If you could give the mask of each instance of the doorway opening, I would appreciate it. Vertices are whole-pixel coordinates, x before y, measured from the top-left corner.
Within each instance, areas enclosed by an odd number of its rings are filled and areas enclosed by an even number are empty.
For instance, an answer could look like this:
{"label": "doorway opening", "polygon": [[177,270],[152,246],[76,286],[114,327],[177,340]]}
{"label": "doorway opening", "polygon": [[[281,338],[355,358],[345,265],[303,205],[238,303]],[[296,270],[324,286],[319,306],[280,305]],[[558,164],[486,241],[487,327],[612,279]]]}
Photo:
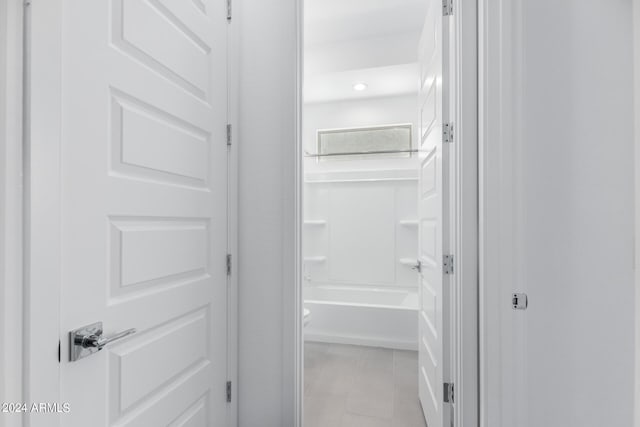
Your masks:
{"label": "doorway opening", "polygon": [[303,156],[303,271],[305,379],[305,425],[382,425],[386,422],[418,427],[426,425],[418,399],[418,173],[419,158],[418,87],[419,78],[418,47],[427,9],[427,2],[409,0],[376,2],[305,0],[304,53]]}
{"label": "doorway opening", "polygon": [[[465,4],[465,13],[455,17],[440,1],[388,0],[375,2],[326,0],[304,0],[304,82],[302,116],[303,192],[301,261],[304,365],[304,425],[376,425],[430,426],[461,425],[462,415],[477,422],[477,101],[475,32],[459,35],[460,23],[477,19],[475,5]],[[460,399],[454,399],[455,386],[465,375],[465,388]],[[452,143],[459,132],[458,140],[471,148],[456,148]],[[464,281],[471,289],[461,291]]]}

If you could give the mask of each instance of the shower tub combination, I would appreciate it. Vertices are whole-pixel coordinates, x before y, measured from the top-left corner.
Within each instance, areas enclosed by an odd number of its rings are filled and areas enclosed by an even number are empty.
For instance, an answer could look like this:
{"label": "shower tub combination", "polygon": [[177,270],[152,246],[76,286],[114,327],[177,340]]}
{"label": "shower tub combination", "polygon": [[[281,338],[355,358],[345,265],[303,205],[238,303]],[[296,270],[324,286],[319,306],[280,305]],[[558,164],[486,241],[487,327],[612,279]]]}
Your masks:
{"label": "shower tub combination", "polygon": [[329,285],[312,285],[304,288],[304,305],[311,313],[309,322],[305,329],[305,340],[322,342],[363,345],[410,350],[417,350],[418,336],[418,297],[417,290],[367,287],[356,287]]}

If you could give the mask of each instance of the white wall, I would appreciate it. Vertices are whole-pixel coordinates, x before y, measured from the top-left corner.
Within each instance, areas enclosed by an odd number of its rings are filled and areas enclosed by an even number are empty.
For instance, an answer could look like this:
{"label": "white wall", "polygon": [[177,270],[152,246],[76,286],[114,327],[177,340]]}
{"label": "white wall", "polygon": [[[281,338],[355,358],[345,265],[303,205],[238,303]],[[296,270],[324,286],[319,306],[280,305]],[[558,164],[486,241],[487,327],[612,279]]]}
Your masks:
{"label": "white wall", "polygon": [[[483,199],[481,204],[482,252],[482,361],[481,397],[483,427],[594,426],[623,427],[633,425],[634,363],[634,338],[633,233],[634,229],[631,0],[597,0],[586,2],[559,2],[551,0],[481,0],[481,154]],[[513,291],[529,293],[529,308],[525,311],[512,310],[504,299]]]}
{"label": "white wall", "polygon": [[295,276],[294,213],[296,209],[295,192],[296,120],[296,30],[297,2],[293,0],[234,0],[234,19],[241,26],[240,55],[240,111],[236,142],[239,146],[239,254],[238,258],[239,280],[239,426],[244,427],[294,427],[294,347],[295,321],[292,314]]}
{"label": "white wall", "polygon": [[529,309],[511,314],[523,326],[520,338],[524,353],[524,366],[518,366],[524,385],[525,396],[518,416],[524,426],[628,427],[633,424],[634,310],[633,232],[634,228],[632,25],[631,1],[603,0],[564,2],[553,0],[522,0],[518,24],[522,32],[522,44],[516,44],[516,87],[521,82],[516,121],[516,137],[513,142],[515,247],[516,280],[512,288],[528,293]]}

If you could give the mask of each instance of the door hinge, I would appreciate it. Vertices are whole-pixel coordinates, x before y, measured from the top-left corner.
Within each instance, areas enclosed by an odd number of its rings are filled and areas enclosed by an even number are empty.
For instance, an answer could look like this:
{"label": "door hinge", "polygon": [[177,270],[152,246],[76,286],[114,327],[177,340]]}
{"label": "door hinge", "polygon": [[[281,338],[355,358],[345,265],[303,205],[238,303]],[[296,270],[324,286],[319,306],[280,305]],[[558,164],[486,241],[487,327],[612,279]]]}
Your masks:
{"label": "door hinge", "polygon": [[232,383],[231,381],[227,381],[226,384],[226,400],[228,403],[232,402]]}
{"label": "door hinge", "polygon": [[526,310],[528,306],[528,299],[527,294],[523,293],[515,293],[513,294],[512,295],[512,308],[515,310]]}
{"label": "door hinge", "polygon": [[445,403],[455,403],[454,392],[454,384],[452,383],[444,383],[443,394],[443,399]]}
{"label": "door hinge", "polygon": [[227,146],[231,146],[232,144],[232,126],[231,124],[227,124],[226,131],[226,138]]}
{"label": "door hinge", "polygon": [[443,258],[443,274],[450,275],[454,273],[454,256],[452,255],[444,255]]}
{"label": "door hinge", "polygon": [[226,271],[228,276],[230,276],[232,271],[232,256],[231,254],[227,254],[226,257]]}
{"label": "door hinge", "polygon": [[454,140],[454,128],[453,123],[447,123],[443,124],[443,142],[446,143],[452,143]]}
{"label": "door hinge", "polygon": [[443,16],[449,16],[453,14],[453,0],[443,0]]}
{"label": "door hinge", "polygon": [[230,21],[232,20],[232,0],[227,0],[227,20]]}

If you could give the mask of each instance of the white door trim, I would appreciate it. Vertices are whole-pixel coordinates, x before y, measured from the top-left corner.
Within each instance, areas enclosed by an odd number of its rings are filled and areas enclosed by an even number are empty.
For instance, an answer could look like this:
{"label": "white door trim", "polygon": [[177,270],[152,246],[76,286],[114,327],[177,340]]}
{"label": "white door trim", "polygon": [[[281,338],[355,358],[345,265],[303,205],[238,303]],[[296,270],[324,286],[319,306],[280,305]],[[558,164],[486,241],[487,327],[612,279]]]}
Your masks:
{"label": "white door trim", "polygon": [[[8,0],[0,3],[0,141],[0,228],[0,311],[0,346],[3,350],[0,356],[0,402],[22,402],[22,292],[22,264],[22,150],[23,52],[23,5],[21,0]],[[0,427],[18,427],[22,425],[22,417],[18,415],[1,414],[0,419]]]}
{"label": "white door trim", "polygon": [[293,200],[285,200],[283,223],[291,226],[284,226],[284,253],[283,320],[283,368],[283,423],[296,427],[303,427],[304,400],[303,329],[302,252],[303,196],[302,192],[303,184],[302,112],[303,98],[304,36],[304,0],[293,0],[296,38],[295,50],[292,63],[295,79],[292,93],[292,112],[295,116],[292,142],[293,148],[285,145],[283,154],[288,165],[284,172],[284,194],[293,194]]}
{"label": "white door trim", "polygon": [[477,31],[478,11],[476,0],[461,0],[456,5],[453,16],[455,32],[452,36],[451,53],[454,57],[453,70],[449,74],[453,80],[451,98],[455,106],[454,127],[454,141],[451,147],[450,218],[450,246],[454,259],[454,272],[451,283],[450,325],[453,332],[449,363],[451,376],[455,388],[454,421],[457,427],[478,425],[479,415],[479,386],[478,285],[479,279],[478,266],[478,91],[478,35]]}
{"label": "white door trim", "polygon": [[519,74],[515,68],[519,63],[513,46],[518,45],[521,39],[519,32],[519,0],[479,0],[479,161],[480,269],[480,421],[481,427],[503,427],[519,425],[517,416],[524,413],[517,399],[517,389],[522,386],[522,379],[516,375],[515,366],[522,366],[519,360],[523,355],[515,352],[514,331],[519,330],[510,302],[516,271],[514,263],[517,248],[513,224],[515,206],[513,158],[513,141],[519,128],[517,99],[519,82],[514,80]]}
{"label": "white door trim", "polygon": [[238,334],[239,328],[238,271],[238,217],[239,213],[238,194],[239,178],[238,131],[238,121],[240,108],[238,103],[240,90],[239,82],[240,68],[240,26],[237,19],[228,21],[227,47],[228,111],[228,122],[231,126],[232,140],[229,148],[228,167],[228,252],[231,256],[231,273],[228,277],[227,308],[227,380],[232,382],[232,394],[227,413],[227,427],[238,427],[238,374]]}
{"label": "white door trim", "polygon": [[633,0],[633,20],[634,42],[634,66],[635,88],[634,92],[635,142],[635,255],[635,270],[636,274],[635,285],[636,289],[635,312],[636,316],[635,359],[635,411],[635,426],[640,426],[640,0]]}

